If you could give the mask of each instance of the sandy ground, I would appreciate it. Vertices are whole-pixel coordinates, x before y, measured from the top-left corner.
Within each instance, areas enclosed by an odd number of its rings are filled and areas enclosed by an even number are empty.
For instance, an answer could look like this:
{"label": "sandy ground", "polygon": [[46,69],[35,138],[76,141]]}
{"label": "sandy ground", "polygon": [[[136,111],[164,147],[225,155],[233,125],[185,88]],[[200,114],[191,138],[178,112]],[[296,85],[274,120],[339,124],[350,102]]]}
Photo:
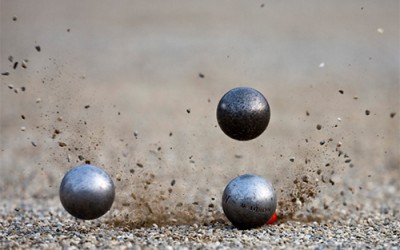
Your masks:
{"label": "sandy ground", "polygon": [[[400,176],[399,1],[345,1],[308,1],[300,3],[294,1],[248,2],[232,1],[171,2],[121,1],[114,3],[91,1],[31,1],[0,0],[0,92],[1,96],[0,131],[0,247],[49,248],[171,248],[285,248],[290,247],[337,248],[398,248],[400,200],[398,180]],[[232,178],[245,173],[258,174],[270,180],[277,191],[279,219],[276,224],[252,230],[240,231],[233,228],[222,214],[221,199],[223,189]],[[78,221],[64,211],[58,199],[58,187],[63,176],[69,169],[86,162],[99,166],[110,174],[115,182],[117,195],[111,211],[96,221]],[[254,141],[240,142],[230,139],[219,129],[215,116],[216,106],[224,93],[237,86],[250,86],[265,94],[271,107],[271,121],[266,131]]]}

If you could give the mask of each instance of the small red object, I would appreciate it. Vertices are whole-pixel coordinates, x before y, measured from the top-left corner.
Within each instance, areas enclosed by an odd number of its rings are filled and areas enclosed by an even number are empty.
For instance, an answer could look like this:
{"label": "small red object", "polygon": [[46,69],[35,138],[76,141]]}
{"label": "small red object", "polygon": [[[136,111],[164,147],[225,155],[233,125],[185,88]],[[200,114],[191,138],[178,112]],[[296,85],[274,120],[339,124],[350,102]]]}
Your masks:
{"label": "small red object", "polygon": [[272,224],[276,221],[277,217],[277,215],[275,211],[273,215],[271,218],[270,218],[266,224]]}

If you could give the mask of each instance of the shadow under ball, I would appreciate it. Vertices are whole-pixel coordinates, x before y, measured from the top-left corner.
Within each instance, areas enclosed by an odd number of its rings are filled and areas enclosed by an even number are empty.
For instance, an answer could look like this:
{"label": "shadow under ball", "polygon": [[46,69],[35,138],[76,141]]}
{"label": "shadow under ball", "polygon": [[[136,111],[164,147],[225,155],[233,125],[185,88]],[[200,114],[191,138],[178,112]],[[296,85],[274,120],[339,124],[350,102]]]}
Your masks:
{"label": "shadow under ball", "polygon": [[112,180],[106,172],[96,166],[88,165],[82,165],[74,168],[65,175],[61,183],[59,193],[60,199],[63,206],[70,214],[77,218],[85,220],[90,220],[98,218],[105,214],[112,206],[115,196],[115,188]]}
{"label": "shadow under ball", "polygon": [[221,99],[217,107],[217,120],[220,127],[225,134],[230,137],[237,140],[242,141],[252,140],[262,134],[268,126],[270,119],[270,107],[265,97],[258,91],[252,88],[246,87],[238,87],[227,92]]}
{"label": "shadow under ball", "polygon": [[273,215],[277,206],[277,202],[276,193],[271,183],[262,177],[255,175],[246,174],[237,177],[228,184],[223,192],[222,203],[223,210],[226,216],[233,225],[239,229],[249,229],[258,227],[266,224]]}

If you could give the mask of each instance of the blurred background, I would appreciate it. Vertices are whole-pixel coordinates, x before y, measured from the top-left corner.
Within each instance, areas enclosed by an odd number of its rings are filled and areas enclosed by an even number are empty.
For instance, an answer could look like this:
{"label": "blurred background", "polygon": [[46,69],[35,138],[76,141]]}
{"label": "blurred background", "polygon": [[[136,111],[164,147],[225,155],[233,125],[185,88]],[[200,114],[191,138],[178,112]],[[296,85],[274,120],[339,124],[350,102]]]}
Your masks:
{"label": "blurred background", "polygon": [[[229,181],[240,174],[249,173],[260,174],[274,184],[281,202],[277,210],[284,216],[303,210],[316,212],[316,208],[343,207],[341,202],[362,206],[355,197],[373,197],[376,186],[388,185],[388,197],[398,197],[396,178],[400,178],[399,65],[399,1],[256,1],[251,3],[240,1],[204,1],[198,2],[176,1],[32,1],[0,0],[0,68],[1,72],[0,169],[0,200],[4,207],[12,208],[13,204],[50,204],[59,207],[58,188],[63,175],[74,166],[87,162],[101,167],[111,174],[117,186],[117,198],[113,211],[106,217],[130,221],[136,226],[155,221],[159,223],[189,223],[220,218],[222,191]],[[258,138],[248,142],[237,142],[224,135],[217,125],[215,113],[219,99],[229,90],[238,86],[250,86],[263,93],[271,105],[271,119],[268,129]]]}

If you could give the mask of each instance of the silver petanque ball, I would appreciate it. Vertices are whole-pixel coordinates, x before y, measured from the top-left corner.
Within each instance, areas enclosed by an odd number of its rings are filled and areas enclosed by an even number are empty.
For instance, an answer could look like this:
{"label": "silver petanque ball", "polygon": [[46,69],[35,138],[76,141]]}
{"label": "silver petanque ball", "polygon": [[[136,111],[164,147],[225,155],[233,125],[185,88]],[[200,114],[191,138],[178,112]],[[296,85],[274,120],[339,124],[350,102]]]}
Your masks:
{"label": "silver petanque ball", "polygon": [[238,87],[227,92],[221,99],[217,107],[217,112],[216,114],[218,123],[221,129],[227,136],[240,141],[252,140],[262,134],[268,126],[270,119],[270,107],[265,97],[258,91],[252,88],[246,87]]}
{"label": "silver petanque ball", "polygon": [[254,175],[246,174],[237,177],[228,184],[223,192],[222,203],[223,210],[226,216],[233,225],[239,229],[249,229],[258,227],[266,224],[266,223],[273,215],[276,209],[277,203],[276,193],[270,182],[260,176]]}
{"label": "silver petanque ball", "polygon": [[59,193],[60,199],[63,206],[70,214],[77,218],[85,220],[89,220],[98,218],[105,214],[111,207],[113,203],[115,195],[115,189],[113,181],[105,171],[95,166],[89,165],[82,165],[74,168],[65,175],[61,183]]}

